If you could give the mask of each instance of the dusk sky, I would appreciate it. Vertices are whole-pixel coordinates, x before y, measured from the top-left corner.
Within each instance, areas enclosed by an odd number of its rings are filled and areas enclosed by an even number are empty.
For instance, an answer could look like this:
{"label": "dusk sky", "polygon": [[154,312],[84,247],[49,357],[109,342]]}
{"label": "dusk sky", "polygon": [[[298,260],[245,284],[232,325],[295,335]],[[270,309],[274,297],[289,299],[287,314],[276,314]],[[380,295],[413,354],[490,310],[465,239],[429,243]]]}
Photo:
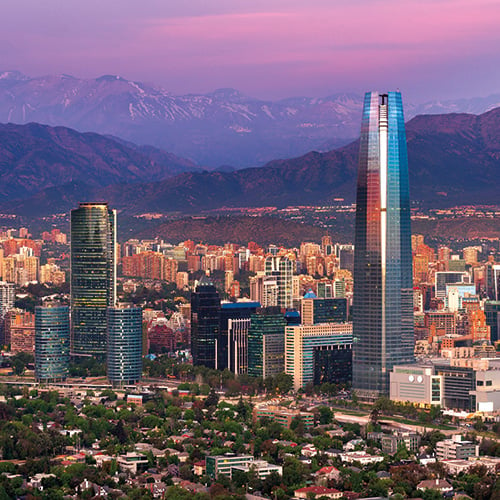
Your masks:
{"label": "dusk sky", "polygon": [[221,87],[234,87],[247,94],[264,98],[277,98],[299,95],[322,96],[338,92],[401,89],[408,99],[418,102],[432,99],[482,96],[500,92],[500,1],[492,0],[143,0],[2,0],[0,4],[0,71],[18,70],[31,76],[65,73],[84,78],[95,77],[105,74],[118,74],[129,79],[154,83],[174,93],[208,92]]}

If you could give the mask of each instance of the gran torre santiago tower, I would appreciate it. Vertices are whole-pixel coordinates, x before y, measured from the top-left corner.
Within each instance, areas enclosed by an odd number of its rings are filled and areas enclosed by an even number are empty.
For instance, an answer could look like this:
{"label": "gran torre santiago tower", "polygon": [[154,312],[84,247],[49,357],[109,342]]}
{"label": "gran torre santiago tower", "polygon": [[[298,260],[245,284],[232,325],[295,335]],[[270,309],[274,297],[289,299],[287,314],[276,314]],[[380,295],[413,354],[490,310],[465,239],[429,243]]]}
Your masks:
{"label": "gran torre santiago tower", "polygon": [[360,142],[355,233],[353,332],[353,389],[360,399],[372,400],[389,395],[389,373],[394,365],[411,363],[414,359],[413,302],[411,238],[407,147],[401,94],[397,92],[382,93],[372,92],[365,94]]}

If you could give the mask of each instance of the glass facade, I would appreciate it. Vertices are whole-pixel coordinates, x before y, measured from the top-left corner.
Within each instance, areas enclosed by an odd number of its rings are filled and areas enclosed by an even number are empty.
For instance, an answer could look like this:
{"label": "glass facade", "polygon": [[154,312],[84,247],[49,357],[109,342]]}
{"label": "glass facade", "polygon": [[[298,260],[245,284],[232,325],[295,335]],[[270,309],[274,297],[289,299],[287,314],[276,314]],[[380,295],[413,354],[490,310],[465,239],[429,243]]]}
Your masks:
{"label": "glass facade", "polygon": [[[219,295],[213,283],[204,275],[200,280],[196,289],[191,295],[191,351],[194,365],[202,365],[213,369],[217,369],[217,361],[218,343],[220,335],[220,312],[221,308]],[[227,365],[227,353],[225,362]]]}
{"label": "glass facade", "polygon": [[123,308],[110,307],[107,311],[107,328],[108,332],[107,345],[107,370],[108,378],[112,385],[118,386],[136,383],[140,380],[142,373],[142,309],[137,307]]}
{"label": "glass facade", "polygon": [[231,371],[236,374],[246,373],[248,366],[248,331],[250,324],[251,315],[260,307],[260,303],[256,302],[238,302],[236,303],[226,303],[222,304],[220,312],[220,334],[218,344],[218,358],[217,363],[218,369],[223,369],[227,368]]}
{"label": "glass facade", "polygon": [[486,323],[490,328],[490,338],[492,343],[500,340],[499,336],[500,328],[500,301],[495,301],[487,300],[484,305],[484,311],[486,318]]}
{"label": "glass facade", "polygon": [[286,322],[284,317],[279,310],[279,308],[263,309],[251,316],[251,322],[248,334],[248,375],[255,377],[262,377],[264,378],[276,375],[284,371],[285,331]]}
{"label": "glass facade", "polygon": [[405,364],[413,362],[414,335],[413,331],[412,278],[412,262],[408,170],[406,139],[401,94],[397,92],[382,94],[372,92],[365,95],[360,142],[355,233],[353,332],[354,338],[353,361],[353,387],[361,399],[372,399],[389,394],[389,372],[395,364]]}
{"label": "glass facade", "polygon": [[41,381],[54,381],[67,379],[68,374],[70,340],[69,307],[65,306],[48,306],[44,307],[38,306],[35,309],[35,379]]}
{"label": "glass facade", "polygon": [[71,210],[71,354],[76,355],[106,355],[106,311],[108,307],[115,305],[116,295],[116,212],[108,208],[107,203],[80,203],[79,208]]}

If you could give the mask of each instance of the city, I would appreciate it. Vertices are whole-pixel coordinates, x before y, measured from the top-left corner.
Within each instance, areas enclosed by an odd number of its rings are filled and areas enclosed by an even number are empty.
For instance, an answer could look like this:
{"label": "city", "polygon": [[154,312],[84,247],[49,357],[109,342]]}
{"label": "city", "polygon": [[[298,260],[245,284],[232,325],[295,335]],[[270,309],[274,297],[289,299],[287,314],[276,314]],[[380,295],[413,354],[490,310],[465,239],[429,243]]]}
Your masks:
{"label": "city", "polygon": [[[304,241],[294,247],[249,241],[245,244],[141,239],[117,234],[120,215],[106,202],[82,202],[70,212],[68,233],[63,219],[52,219],[44,231],[32,235],[30,227],[3,227],[1,234],[0,316],[2,320],[1,407],[5,423],[0,428],[2,487],[6,497],[63,498],[66,494],[78,498],[316,498],[417,497],[495,498],[500,467],[500,362],[499,358],[500,262],[499,238],[449,239],[449,246],[410,230],[410,222],[421,218],[494,217],[495,207],[421,211],[410,209],[404,125],[400,93],[367,93],[362,128],[356,205],[338,205],[335,214],[355,214],[354,241],[335,242],[328,233],[330,224],[320,224],[323,234],[319,241]],[[277,218],[323,216],[331,222],[332,207],[288,207]],[[259,216],[277,209],[249,210]]]}

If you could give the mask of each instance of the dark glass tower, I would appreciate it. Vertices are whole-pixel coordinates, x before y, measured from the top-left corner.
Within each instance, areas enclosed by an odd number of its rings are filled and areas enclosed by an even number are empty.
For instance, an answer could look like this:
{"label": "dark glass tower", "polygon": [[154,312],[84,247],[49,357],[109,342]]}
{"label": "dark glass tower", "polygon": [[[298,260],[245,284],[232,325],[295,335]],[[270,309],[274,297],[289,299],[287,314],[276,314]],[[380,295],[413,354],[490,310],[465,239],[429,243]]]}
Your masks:
{"label": "dark glass tower", "polygon": [[191,295],[191,351],[194,365],[202,365],[213,369],[217,369],[217,359],[218,345],[220,334],[220,298],[216,288],[207,276],[203,276],[200,280],[196,289]]}
{"label": "dark glass tower", "polygon": [[110,209],[106,203],[80,203],[79,208],[71,210],[71,354],[76,355],[106,355],[106,312],[108,307],[115,305],[116,289],[116,260],[115,256],[116,242],[116,212]]}
{"label": "dark glass tower", "polygon": [[66,379],[68,375],[69,359],[70,325],[69,327],[69,309],[67,306],[55,305],[43,306],[45,307],[37,306],[35,309],[35,378],[39,381],[54,381]]}
{"label": "dark glass tower", "polygon": [[108,331],[107,346],[107,372],[108,378],[112,385],[117,386],[136,383],[140,380],[142,373],[142,309],[138,307],[110,307],[107,311],[107,327]]}
{"label": "dark glass tower", "polygon": [[414,338],[413,329],[411,237],[407,148],[401,94],[397,92],[382,94],[372,92],[365,95],[360,142],[355,235],[353,333],[354,339],[353,362],[353,388],[361,399],[375,399],[380,396],[389,394],[389,372],[395,364],[413,363]]}

